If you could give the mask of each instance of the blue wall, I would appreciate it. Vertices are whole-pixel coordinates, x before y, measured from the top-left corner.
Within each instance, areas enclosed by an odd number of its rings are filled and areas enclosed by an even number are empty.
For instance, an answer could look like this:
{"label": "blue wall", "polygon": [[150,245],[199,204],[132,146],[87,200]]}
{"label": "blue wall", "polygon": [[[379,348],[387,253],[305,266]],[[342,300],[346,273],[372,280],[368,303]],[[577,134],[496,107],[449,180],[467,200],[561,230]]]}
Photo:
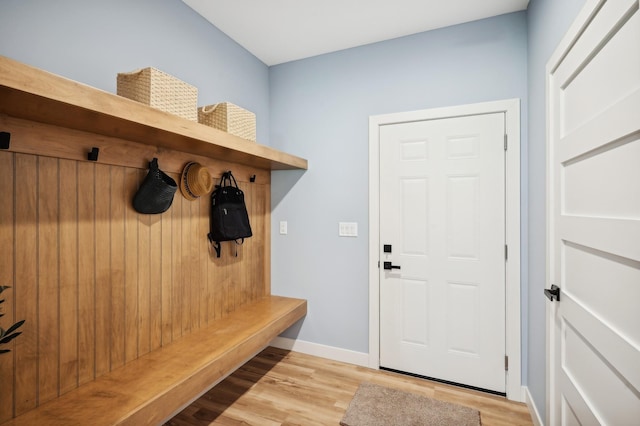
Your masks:
{"label": "blue wall", "polygon": [[0,54],[115,94],[117,73],[153,66],[199,88],[199,105],[230,101],[256,113],[258,138],[262,144],[268,144],[269,126],[269,106],[268,67],[179,0],[109,0],[103,1],[62,0],[58,1],[38,0],[1,0],[0,5]]}
{"label": "blue wall", "polygon": [[[368,120],[370,115],[515,98],[520,98],[524,118],[527,110],[526,12],[519,12],[270,67],[271,146],[309,158],[309,170],[304,173],[278,172],[273,174],[272,255],[272,287],[273,293],[308,298],[309,312],[301,327],[287,333],[303,340],[368,353],[368,183]],[[339,221],[358,222],[359,236],[355,238],[338,237]],[[278,224],[282,219],[289,222],[289,235],[279,235]],[[526,148],[526,120],[522,119],[523,144]],[[525,195],[527,178],[523,175],[523,190]],[[522,295],[527,295],[525,279]]]}
{"label": "blue wall", "polygon": [[586,0],[531,0],[527,13],[528,29],[528,91],[529,95],[528,168],[528,201],[529,209],[528,214],[529,238],[528,277],[528,357],[527,385],[540,414],[544,418],[546,411],[546,323],[544,290],[545,286],[546,254],[546,120],[545,97],[546,65],[551,55],[584,4]]}

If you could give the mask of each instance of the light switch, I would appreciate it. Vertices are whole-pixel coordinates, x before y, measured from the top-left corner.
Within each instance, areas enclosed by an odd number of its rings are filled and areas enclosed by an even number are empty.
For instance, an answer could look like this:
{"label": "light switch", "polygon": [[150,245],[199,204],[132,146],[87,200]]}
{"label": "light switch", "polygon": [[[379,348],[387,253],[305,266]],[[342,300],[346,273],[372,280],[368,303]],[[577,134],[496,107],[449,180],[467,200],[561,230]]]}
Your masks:
{"label": "light switch", "polygon": [[358,233],[358,227],[356,222],[339,222],[339,236],[350,237],[357,237]]}
{"label": "light switch", "polygon": [[279,233],[282,235],[286,235],[288,232],[288,225],[287,221],[280,221],[279,226]]}

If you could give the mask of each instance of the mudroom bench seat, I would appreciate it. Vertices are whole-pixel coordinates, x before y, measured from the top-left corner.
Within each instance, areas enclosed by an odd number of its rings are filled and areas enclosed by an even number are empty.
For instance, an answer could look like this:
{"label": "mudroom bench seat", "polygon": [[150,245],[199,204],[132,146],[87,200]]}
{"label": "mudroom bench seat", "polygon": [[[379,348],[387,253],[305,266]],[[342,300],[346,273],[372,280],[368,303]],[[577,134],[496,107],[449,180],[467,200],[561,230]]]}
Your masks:
{"label": "mudroom bench seat", "polygon": [[308,308],[305,300],[273,296],[267,296],[257,301],[247,304],[204,328],[198,329],[176,341],[139,358],[88,383],[3,424],[8,425],[157,425],[168,419],[227,376],[267,346],[270,341],[305,315]]}

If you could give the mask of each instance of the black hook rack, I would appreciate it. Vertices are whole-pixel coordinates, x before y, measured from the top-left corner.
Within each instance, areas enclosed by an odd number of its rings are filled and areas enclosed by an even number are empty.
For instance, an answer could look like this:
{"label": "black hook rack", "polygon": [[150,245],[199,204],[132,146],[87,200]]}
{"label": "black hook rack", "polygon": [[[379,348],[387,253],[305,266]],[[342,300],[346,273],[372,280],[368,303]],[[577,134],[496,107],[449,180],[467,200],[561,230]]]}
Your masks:
{"label": "black hook rack", "polygon": [[11,135],[9,132],[0,132],[0,149],[9,149],[10,145],[10,141]]}
{"label": "black hook rack", "polygon": [[252,182],[252,183],[256,181],[256,175],[254,174],[255,175],[251,175],[250,178],[250,182]]}
{"label": "black hook rack", "polygon": [[99,148],[95,147],[92,147],[91,151],[89,152],[87,156],[89,161],[98,161],[99,152]]}

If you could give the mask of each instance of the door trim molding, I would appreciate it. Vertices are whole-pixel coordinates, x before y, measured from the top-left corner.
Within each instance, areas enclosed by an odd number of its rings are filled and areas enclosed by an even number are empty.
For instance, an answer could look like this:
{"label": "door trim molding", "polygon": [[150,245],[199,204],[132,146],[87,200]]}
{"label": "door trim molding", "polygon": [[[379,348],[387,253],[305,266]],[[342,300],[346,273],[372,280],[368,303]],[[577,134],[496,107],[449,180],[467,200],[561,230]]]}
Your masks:
{"label": "door trim molding", "polygon": [[380,338],[379,311],[380,307],[379,292],[379,207],[380,177],[379,128],[384,125],[415,121],[504,112],[508,144],[506,155],[505,187],[506,197],[506,239],[509,249],[508,260],[505,264],[506,268],[506,299],[505,314],[506,328],[505,345],[509,363],[509,371],[506,376],[506,393],[508,399],[522,402],[521,381],[521,328],[520,231],[520,99],[515,99],[497,101],[372,116],[369,119],[369,367],[379,370]]}

